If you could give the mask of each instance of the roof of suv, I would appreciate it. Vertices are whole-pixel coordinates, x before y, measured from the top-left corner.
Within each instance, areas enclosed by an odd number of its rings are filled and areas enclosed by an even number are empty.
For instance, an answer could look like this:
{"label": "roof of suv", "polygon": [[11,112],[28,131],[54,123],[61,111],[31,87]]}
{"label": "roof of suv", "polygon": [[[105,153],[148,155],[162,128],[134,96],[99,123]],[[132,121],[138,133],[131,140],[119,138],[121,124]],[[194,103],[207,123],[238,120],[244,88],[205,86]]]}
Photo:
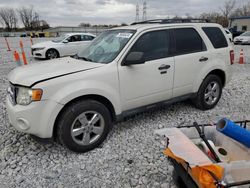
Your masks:
{"label": "roof of suv", "polygon": [[[215,27],[222,27],[218,24],[214,23],[140,23],[136,24],[122,27],[119,27],[119,29],[124,29],[141,30],[145,30],[155,28],[170,26],[191,26],[202,27],[206,26]],[[113,28],[114,30],[118,28]]]}

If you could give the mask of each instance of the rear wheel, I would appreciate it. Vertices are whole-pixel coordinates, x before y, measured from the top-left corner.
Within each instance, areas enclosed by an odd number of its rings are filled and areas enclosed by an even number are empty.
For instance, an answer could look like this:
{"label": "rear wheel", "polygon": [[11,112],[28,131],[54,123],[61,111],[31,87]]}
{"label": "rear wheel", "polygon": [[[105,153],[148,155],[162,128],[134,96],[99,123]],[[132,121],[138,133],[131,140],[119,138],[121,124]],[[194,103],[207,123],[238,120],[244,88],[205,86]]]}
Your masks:
{"label": "rear wheel", "polygon": [[67,107],[60,117],[58,123],[58,127],[57,134],[59,142],[64,145],[71,150],[77,152],[86,152],[95,148],[99,146],[106,138],[112,126],[111,116],[109,110],[102,104],[96,101],[92,100],[85,100],[74,103]]}
{"label": "rear wheel", "polygon": [[46,53],[46,59],[54,59],[59,58],[59,52],[57,50],[53,49],[49,49]]}
{"label": "rear wheel", "polygon": [[194,103],[196,107],[202,110],[207,110],[211,109],[215,107],[219,101],[221,97],[222,91],[222,84],[221,80],[218,76],[214,75],[208,75],[205,79],[201,85],[199,90],[196,96],[193,100]]}

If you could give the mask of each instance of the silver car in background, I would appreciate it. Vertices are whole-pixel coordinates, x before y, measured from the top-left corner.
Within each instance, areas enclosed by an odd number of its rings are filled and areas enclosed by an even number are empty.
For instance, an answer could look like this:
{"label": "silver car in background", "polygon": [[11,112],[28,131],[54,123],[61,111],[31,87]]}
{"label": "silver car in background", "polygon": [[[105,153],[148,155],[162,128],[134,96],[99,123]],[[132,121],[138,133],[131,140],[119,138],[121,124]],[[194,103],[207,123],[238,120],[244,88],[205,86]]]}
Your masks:
{"label": "silver car in background", "polygon": [[250,44],[250,31],[247,31],[245,32],[239,36],[234,38],[234,44]]}

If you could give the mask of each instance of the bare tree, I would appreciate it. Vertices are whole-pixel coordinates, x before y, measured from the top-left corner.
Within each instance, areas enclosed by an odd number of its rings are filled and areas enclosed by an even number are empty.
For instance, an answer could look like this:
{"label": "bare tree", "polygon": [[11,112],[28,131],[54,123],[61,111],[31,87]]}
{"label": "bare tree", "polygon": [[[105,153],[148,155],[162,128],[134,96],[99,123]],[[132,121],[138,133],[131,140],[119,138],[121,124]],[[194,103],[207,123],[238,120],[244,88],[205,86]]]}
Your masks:
{"label": "bare tree", "polygon": [[83,22],[79,24],[79,27],[91,27],[91,24],[89,23],[85,23]]}
{"label": "bare tree", "polygon": [[1,21],[5,26],[7,31],[10,31],[18,27],[17,26],[18,19],[14,9],[12,8],[1,8],[0,11],[0,17]]}
{"label": "bare tree", "polygon": [[221,14],[220,14],[216,12],[212,12],[210,13],[204,13],[200,15],[201,20],[202,19],[206,19],[212,22],[217,23],[223,25],[225,21],[224,15],[223,17]]}
{"label": "bare tree", "polygon": [[37,30],[40,28],[40,21],[39,16],[37,12],[34,12],[34,13],[31,23],[31,28]]}
{"label": "bare tree", "polygon": [[23,7],[19,9],[18,10],[19,15],[22,22],[25,28],[26,29],[28,30],[37,29],[39,25],[39,15],[38,13],[34,11],[33,6],[29,7]]}
{"label": "bare tree", "polygon": [[229,0],[231,1],[227,1],[225,2],[223,7],[220,7],[220,9],[222,13],[222,15],[226,18],[228,18],[232,13],[235,7],[236,3],[236,1],[234,0]]}
{"label": "bare tree", "polygon": [[238,8],[233,12],[231,16],[234,17],[245,16],[249,16],[250,14],[250,3],[248,3],[242,6],[243,7]]}
{"label": "bare tree", "polygon": [[220,7],[221,12],[223,17],[224,17],[224,20],[222,24],[225,27],[227,27],[229,23],[229,21],[228,21],[230,16],[233,12],[236,4],[236,1],[234,0],[229,0],[231,1],[226,1],[223,6],[224,7]]}
{"label": "bare tree", "polygon": [[128,24],[124,22],[123,23],[122,21],[121,26],[128,26]]}
{"label": "bare tree", "polygon": [[42,31],[45,29],[46,29],[50,28],[49,24],[44,20],[39,20],[39,22],[38,29]]}

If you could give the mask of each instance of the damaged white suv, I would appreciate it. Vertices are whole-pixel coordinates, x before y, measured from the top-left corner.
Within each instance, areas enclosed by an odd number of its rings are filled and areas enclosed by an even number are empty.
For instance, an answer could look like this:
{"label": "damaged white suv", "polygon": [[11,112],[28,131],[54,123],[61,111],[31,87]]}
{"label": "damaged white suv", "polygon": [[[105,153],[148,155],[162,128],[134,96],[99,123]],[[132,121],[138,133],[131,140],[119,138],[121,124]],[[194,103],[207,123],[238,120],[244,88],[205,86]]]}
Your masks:
{"label": "damaged white suv", "polygon": [[10,122],[17,130],[34,135],[41,138],[57,138],[61,144],[76,152],[86,152],[100,145],[108,135],[114,121],[122,120],[126,116],[146,110],[163,104],[167,104],[186,99],[192,99],[194,103],[199,109],[206,110],[213,108],[218,102],[221,96],[223,87],[229,82],[231,76],[230,67],[233,63],[234,55],[233,49],[224,30],[220,25],[209,23],[195,23],[191,20],[157,20],[134,24],[130,26],[112,29],[103,33],[95,39],[89,47],[73,57],[69,57],[43,62],[17,68],[9,74],[10,87],[8,89],[7,106]]}

